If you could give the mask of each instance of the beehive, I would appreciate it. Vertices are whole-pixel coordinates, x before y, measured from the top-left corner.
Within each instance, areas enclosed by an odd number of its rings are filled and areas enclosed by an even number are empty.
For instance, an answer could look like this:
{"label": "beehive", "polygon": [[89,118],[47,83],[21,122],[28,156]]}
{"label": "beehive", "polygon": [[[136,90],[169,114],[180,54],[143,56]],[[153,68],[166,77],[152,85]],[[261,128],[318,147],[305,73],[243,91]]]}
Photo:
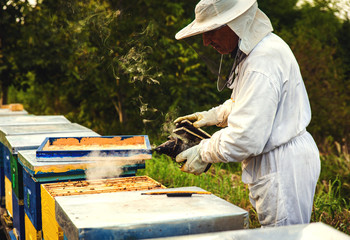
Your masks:
{"label": "beehive", "polygon": [[[48,124],[48,123],[52,124],[69,123],[69,120],[67,119],[63,116],[44,116],[22,115],[16,115],[14,116],[1,116],[0,122],[0,126],[12,126],[27,125]],[[4,206],[5,199],[4,182],[4,160],[5,156],[4,155],[3,148],[5,148],[5,145],[4,145],[7,141],[5,141],[3,145],[3,143],[0,142],[0,206]],[[30,139],[26,139],[26,141],[24,141],[24,144],[27,144],[31,142]],[[8,105],[5,106],[8,110],[11,107]],[[40,144],[43,140],[41,142],[37,144],[38,147]],[[11,173],[9,171],[8,178],[10,178],[9,174]],[[8,148],[9,144],[7,144]]]}
{"label": "beehive", "polygon": [[63,232],[56,221],[55,212],[55,202],[54,198],[60,196],[88,195],[95,194],[116,192],[135,191],[158,189],[166,188],[164,186],[152,179],[146,176],[138,176],[136,177],[129,177],[98,180],[82,181],[73,181],[57,183],[45,184],[41,184],[42,217],[42,228],[44,239],[63,239]]}
{"label": "beehive", "polygon": [[[195,194],[190,197],[168,197],[168,195],[148,195],[144,193],[163,191],[165,190],[160,189],[155,190],[116,192],[84,195],[58,196],[55,197],[55,204],[56,220],[67,238],[71,240],[86,239],[143,239],[195,234],[199,233],[224,231],[247,228],[249,224],[248,212],[212,194]],[[167,192],[186,192],[190,191],[199,192],[205,191],[197,187],[184,187],[182,188],[168,188]]]}
{"label": "beehive", "polygon": [[[112,162],[101,166],[101,162],[91,162],[87,161],[79,162],[80,161],[70,162],[65,160],[59,161],[39,162],[36,156],[36,150],[18,150],[19,162],[24,168],[23,172],[24,206],[25,212],[29,220],[39,234],[42,228],[41,215],[41,194],[40,183],[60,182],[69,180],[84,179],[86,178],[86,170],[90,170],[94,171],[96,168],[100,171],[109,168],[118,170],[117,175],[111,175],[114,176],[134,176],[137,169],[144,168],[145,164],[142,163],[123,165],[128,163],[118,164],[121,162]],[[37,138],[43,139],[42,135],[25,135],[21,136],[17,136],[17,142],[14,135],[7,138],[11,146],[16,142],[16,147],[25,148],[25,139],[31,142],[38,142]],[[77,133],[75,137],[76,138],[80,135]],[[85,138],[89,135],[87,134],[82,138]],[[32,136],[32,138],[28,138],[28,136]],[[62,136],[67,135],[62,133]]]}
{"label": "beehive", "polygon": [[[0,141],[4,146],[3,150],[4,154],[4,174],[10,182],[6,184],[5,191],[6,191],[5,198],[6,207],[9,206],[9,212],[12,212],[13,222],[13,226],[16,230],[20,239],[24,239],[24,217],[23,194],[23,166],[19,163],[17,154],[20,147],[16,146],[16,140],[13,145],[6,137],[20,137],[26,135],[30,136],[26,146],[30,148],[37,148],[40,144],[31,142],[31,136],[33,136],[37,133],[45,134],[56,133],[64,134],[65,133],[71,133],[92,132],[96,135],[94,132],[78,124],[70,123],[64,123],[60,124],[38,124],[24,125],[0,126]],[[9,186],[12,188],[12,196],[10,196]],[[10,201],[12,201],[12,205],[11,207]]]}

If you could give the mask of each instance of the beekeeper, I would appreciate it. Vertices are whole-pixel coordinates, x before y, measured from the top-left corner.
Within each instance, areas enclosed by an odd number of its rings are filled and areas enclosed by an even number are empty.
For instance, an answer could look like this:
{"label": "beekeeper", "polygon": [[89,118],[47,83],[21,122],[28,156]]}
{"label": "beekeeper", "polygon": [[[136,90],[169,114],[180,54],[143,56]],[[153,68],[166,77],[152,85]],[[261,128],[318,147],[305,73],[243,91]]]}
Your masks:
{"label": "beekeeper", "polygon": [[233,67],[227,79],[218,78],[217,86],[220,92],[225,86],[233,90],[231,98],[219,106],[203,112],[199,112],[179,118],[174,122],[179,122],[186,119],[192,121],[196,127],[215,125],[223,128],[219,131],[215,132],[210,139],[202,140],[200,144],[181,153],[176,158],[177,162],[186,161],[183,171],[195,174],[201,174],[209,163],[224,162],[242,162],[242,181],[249,186],[251,203],[256,209],[261,226],[276,226],[309,223],[311,215],[316,183],[320,173],[320,162],[318,149],[312,137],[306,130],[311,118],[310,105],[298,64],[291,50],[285,42],[272,32],[273,28],[268,17],[259,9],[256,0],[201,0],[195,8],[195,20],[175,35],[176,39],[182,39],[202,33],[204,45],[210,45],[222,54],[231,54],[234,59]]}

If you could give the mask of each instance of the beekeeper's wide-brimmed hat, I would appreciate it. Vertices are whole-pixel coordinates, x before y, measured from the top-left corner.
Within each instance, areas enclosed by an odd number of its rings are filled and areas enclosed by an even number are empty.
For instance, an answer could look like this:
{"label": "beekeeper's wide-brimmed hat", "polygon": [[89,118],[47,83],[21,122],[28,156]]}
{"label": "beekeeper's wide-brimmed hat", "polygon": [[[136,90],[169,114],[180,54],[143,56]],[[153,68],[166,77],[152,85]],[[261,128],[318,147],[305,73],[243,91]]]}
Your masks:
{"label": "beekeeper's wide-brimmed hat", "polygon": [[181,39],[196,35],[209,31],[213,30],[224,25],[243,14],[245,12],[257,1],[255,0],[202,0],[196,5],[195,12],[195,20],[188,25],[177,33],[175,37],[177,40]]}

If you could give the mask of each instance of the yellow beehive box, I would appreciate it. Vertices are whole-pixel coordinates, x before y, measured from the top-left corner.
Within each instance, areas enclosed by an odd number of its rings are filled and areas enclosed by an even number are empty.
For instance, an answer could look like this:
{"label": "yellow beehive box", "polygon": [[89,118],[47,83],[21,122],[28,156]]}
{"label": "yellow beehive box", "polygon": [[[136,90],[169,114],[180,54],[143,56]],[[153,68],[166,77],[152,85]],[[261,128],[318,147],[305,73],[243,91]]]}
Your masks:
{"label": "yellow beehive box", "polygon": [[42,235],[41,231],[37,231],[32,223],[28,217],[26,213],[25,216],[25,239],[28,240],[40,240],[42,239]]}
{"label": "yellow beehive box", "polygon": [[13,216],[13,212],[12,193],[12,184],[10,180],[5,176],[4,182],[5,188],[5,207],[7,211],[11,218]]}
{"label": "yellow beehive box", "polygon": [[42,226],[43,238],[46,239],[63,240],[63,233],[56,220],[55,213],[55,197],[60,196],[64,196],[88,194],[94,194],[127,191],[136,191],[158,189],[166,188],[165,187],[151,178],[146,176],[139,176],[135,177],[130,177],[107,179],[61,182],[57,183],[43,184],[41,186]]}

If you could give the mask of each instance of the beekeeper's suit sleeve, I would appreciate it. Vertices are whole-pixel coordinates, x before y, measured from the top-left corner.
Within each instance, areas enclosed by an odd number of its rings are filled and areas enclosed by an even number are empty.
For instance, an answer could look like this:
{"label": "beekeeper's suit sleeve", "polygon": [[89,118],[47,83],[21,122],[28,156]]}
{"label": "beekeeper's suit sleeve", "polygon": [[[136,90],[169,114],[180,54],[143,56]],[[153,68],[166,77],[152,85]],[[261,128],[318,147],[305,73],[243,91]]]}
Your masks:
{"label": "beekeeper's suit sleeve", "polygon": [[228,126],[215,133],[210,139],[203,140],[200,144],[201,149],[200,153],[203,161],[210,162],[240,162],[251,156],[259,155],[263,151],[264,147],[268,140],[271,132],[278,105],[280,93],[279,82],[262,73],[254,71],[245,71],[244,75],[240,78],[237,87],[240,91],[234,91],[233,97],[234,103],[231,111],[228,117]]}
{"label": "beekeeper's suit sleeve", "polygon": [[219,127],[226,127],[228,123],[227,122],[228,117],[232,109],[234,102],[232,99],[229,99],[224,102],[224,103],[205,112],[201,112],[202,114],[204,113],[205,115],[206,116],[211,118],[214,119],[215,125]]}

